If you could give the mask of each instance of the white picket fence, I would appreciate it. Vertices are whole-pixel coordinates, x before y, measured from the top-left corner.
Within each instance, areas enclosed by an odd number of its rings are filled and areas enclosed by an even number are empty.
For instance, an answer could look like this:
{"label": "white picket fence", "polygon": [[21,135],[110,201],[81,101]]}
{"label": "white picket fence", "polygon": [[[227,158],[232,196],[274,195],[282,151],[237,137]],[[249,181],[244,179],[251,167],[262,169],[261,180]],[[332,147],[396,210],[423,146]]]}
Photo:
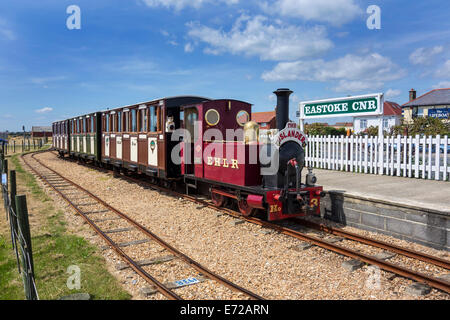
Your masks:
{"label": "white picket fence", "polygon": [[448,181],[450,174],[450,153],[448,149],[450,144],[448,136],[441,137],[421,136],[374,137],[362,136],[341,137],[323,136],[309,136],[306,151],[306,165],[316,168],[373,174],[397,176]]}

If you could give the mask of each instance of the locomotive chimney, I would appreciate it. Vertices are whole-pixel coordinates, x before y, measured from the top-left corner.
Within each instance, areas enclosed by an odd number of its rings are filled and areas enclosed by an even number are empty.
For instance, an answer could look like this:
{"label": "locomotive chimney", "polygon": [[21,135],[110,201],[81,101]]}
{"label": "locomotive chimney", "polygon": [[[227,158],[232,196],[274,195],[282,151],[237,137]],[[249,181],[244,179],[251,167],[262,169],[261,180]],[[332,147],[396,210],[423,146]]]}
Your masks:
{"label": "locomotive chimney", "polygon": [[286,127],[286,125],[289,120],[289,96],[294,92],[290,90],[285,88],[283,88],[275,91],[274,93],[277,97],[276,118],[277,129],[281,131],[282,130]]}

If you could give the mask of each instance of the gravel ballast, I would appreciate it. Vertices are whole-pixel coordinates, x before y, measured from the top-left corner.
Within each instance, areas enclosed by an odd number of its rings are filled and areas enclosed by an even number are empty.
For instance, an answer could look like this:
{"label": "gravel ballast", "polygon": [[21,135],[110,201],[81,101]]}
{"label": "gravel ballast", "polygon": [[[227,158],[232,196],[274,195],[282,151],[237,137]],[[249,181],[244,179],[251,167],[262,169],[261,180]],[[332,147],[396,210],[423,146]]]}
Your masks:
{"label": "gravel ballast", "polygon": [[[93,193],[112,206],[125,213],[182,252],[223,277],[267,299],[450,299],[449,295],[434,289],[428,294],[423,296],[411,295],[408,288],[414,281],[395,276],[391,273],[378,270],[367,264],[351,273],[342,267],[343,262],[351,259],[315,246],[298,251],[299,240],[273,232],[267,232],[259,226],[248,223],[232,224],[236,219],[227,215],[218,215],[216,210],[205,208],[189,201],[168,196],[123,179],[114,178],[112,173],[106,173],[59,159],[51,152],[35,156],[47,165]],[[125,288],[133,294],[135,299],[144,299],[139,290],[149,285],[130,269],[116,270],[115,266],[122,260],[110,249],[102,251],[110,265],[109,270],[118,277]],[[204,293],[200,297],[188,286],[174,291],[185,299],[207,299],[212,296],[219,299],[240,298],[229,294],[229,289],[220,289],[210,280],[197,285]],[[66,209],[66,215],[71,229],[99,246],[106,246],[105,242],[93,233],[80,217],[74,215],[62,199],[54,194],[57,204]],[[343,229],[449,259],[447,253],[389,237],[347,227]],[[174,281],[193,274],[177,273],[177,265],[181,262],[171,261],[162,264],[144,267],[150,274]],[[445,270],[403,257],[396,256],[389,261],[402,263],[421,272],[430,272],[436,276],[446,274]],[[164,256],[166,252],[157,252],[154,244],[149,243],[135,247],[128,247],[125,251],[138,260],[142,260],[141,250],[145,250],[145,258]],[[129,241],[143,239],[132,232],[110,234],[114,240]],[[128,227],[112,219],[98,224],[113,229]],[[344,244],[366,251],[368,247],[344,240]],[[105,219],[107,214],[91,214],[92,219]],[[167,264],[173,264],[173,274],[167,275]],[[161,294],[155,294],[147,299],[165,299]],[[380,253],[380,249],[372,249],[373,254]]]}

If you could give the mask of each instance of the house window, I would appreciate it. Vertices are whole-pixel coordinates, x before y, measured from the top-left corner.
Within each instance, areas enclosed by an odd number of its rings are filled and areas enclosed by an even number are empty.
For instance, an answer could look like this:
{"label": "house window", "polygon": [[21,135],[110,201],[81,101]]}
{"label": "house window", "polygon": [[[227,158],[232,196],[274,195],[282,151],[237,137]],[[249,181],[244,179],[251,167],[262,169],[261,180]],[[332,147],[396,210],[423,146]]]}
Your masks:
{"label": "house window", "polygon": [[360,123],[361,130],[362,129],[366,129],[367,127],[367,120],[365,119],[364,119],[360,120],[361,125]]}
{"label": "house window", "polygon": [[420,117],[423,117],[424,115],[424,109],[423,108],[419,108],[418,111],[417,115]]}
{"label": "house window", "polygon": [[388,128],[389,126],[389,120],[387,119],[383,119],[383,126],[384,128]]}

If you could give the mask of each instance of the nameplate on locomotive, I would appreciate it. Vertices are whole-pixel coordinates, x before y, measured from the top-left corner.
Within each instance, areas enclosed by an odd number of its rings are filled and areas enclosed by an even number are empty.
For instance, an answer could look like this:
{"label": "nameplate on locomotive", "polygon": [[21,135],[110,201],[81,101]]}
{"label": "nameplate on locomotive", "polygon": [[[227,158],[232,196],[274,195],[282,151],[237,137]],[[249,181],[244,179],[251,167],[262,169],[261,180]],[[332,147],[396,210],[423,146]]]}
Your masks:
{"label": "nameplate on locomotive", "polygon": [[275,145],[280,146],[289,141],[293,141],[297,143],[302,146],[305,146],[307,143],[307,138],[305,134],[298,128],[296,123],[292,122],[288,122],[285,128],[279,132],[278,133],[274,138],[273,141]]}

